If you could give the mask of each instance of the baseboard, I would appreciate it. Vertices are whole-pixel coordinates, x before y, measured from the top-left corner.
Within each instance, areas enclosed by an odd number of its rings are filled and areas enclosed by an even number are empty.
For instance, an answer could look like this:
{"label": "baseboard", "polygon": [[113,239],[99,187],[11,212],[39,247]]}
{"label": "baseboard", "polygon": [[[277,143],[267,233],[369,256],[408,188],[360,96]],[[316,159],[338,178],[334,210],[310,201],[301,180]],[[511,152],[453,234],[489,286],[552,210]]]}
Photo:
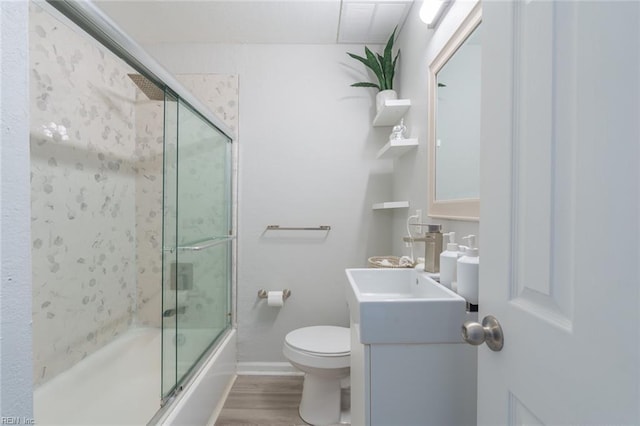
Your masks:
{"label": "baseboard", "polygon": [[303,373],[294,367],[288,362],[238,362],[237,367],[237,375],[279,375],[283,376],[292,375],[302,375]]}

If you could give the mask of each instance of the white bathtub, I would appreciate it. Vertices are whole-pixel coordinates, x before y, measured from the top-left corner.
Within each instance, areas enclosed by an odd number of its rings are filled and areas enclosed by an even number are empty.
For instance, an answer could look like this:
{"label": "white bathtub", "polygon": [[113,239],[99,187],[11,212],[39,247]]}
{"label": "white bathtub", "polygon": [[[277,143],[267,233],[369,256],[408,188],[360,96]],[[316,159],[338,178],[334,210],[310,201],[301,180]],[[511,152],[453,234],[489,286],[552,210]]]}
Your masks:
{"label": "white bathtub", "polygon": [[137,328],[128,331],[100,350],[88,356],[68,370],[60,374],[34,390],[34,415],[37,425],[131,425],[146,424],[160,407],[160,361],[161,336],[159,328]]}
{"label": "white bathtub", "polygon": [[201,366],[198,371],[187,383],[184,390],[153,419],[152,424],[183,426],[200,426],[213,424],[223,406],[226,397],[235,379],[237,366],[237,346],[236,329],[231,329],[221,338],[219,342],[202,362]]}
{"label": "white bathtub", "polygon": [[184,387],[183,391],[160,411],[161,332],[158,328],[139,328],[130,330],[97,352],[90,355],[70,369],[34,390],[34,414],[37,425],[113,425],[144,425],[148,424],[205,425],[214,412],[219,408],[236,374],[236,334],[234,329],[227,332],[204,361],[201,368]]}

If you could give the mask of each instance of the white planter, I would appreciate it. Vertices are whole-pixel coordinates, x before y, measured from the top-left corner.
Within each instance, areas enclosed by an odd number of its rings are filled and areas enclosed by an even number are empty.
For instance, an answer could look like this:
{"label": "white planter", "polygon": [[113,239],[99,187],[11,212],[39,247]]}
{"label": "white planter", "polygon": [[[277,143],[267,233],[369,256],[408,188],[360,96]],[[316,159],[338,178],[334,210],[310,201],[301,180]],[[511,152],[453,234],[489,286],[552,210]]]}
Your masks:
{"label": "white planter", "polygon": [[384,105],[386,100],[393,100],[397,99],[397,95],[396,91],[392,90],[384,90],[379,92],[378,92],[376,96],[376,109],[378,113],[381,110]]}

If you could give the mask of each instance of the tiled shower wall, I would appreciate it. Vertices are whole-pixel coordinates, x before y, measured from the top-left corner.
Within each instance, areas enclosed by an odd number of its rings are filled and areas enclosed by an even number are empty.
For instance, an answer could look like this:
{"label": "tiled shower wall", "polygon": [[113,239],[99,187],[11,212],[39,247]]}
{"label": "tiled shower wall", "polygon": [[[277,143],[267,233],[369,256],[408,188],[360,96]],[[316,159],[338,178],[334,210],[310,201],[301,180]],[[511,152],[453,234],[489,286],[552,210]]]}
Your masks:
{"label": "tiled shower wall", "polygon": [[[162,102],[149,100],[141,95],[127,75],[132,70],[88,37],[78,34],[37,6],[32,5],[30,17],[32,202],[34,381],[40,385],[108,343],[133,325],[160,326],[161,315],[162,181]],[[232,76],[184,76],[185,82],[204,102],[233,128],[237,126],[238,77]]]}
{"label": "tiled shower wall", "polygon": [[31,107],[33,306],[34,376],[36,384],[46,381],[110,341],[133,323],[136,308],[135,209],[135,86],[127,75],[128,70],[121,62],[70,30],[33,4],[30,17]]}
{"label": "tiled shower wall", "polygon": [[136,112],[136,142],[135,146],[136,168],[135,184],[136,188],[136,216],[137,276],[137,319],[140,326],[161,327],[162,291],[162,207],[163,163],[163,125],[164,115],[163,102],[150,100],[139,91]]}

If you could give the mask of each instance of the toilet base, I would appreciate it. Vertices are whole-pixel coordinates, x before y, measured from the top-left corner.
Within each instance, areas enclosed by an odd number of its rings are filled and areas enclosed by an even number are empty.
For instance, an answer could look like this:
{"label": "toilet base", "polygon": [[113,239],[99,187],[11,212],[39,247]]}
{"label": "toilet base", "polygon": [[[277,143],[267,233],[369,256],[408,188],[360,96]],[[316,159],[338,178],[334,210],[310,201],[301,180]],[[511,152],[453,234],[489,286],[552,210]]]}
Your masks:
{"label": "toilet base", "polygon": [[340,423],[341,407],[341,382],[339,378],[328,378],[305,374],[303,385],[302,399],[299,408],[299,412],[302,419],[306,422],[314,426],[327,425],[334,425]]}

